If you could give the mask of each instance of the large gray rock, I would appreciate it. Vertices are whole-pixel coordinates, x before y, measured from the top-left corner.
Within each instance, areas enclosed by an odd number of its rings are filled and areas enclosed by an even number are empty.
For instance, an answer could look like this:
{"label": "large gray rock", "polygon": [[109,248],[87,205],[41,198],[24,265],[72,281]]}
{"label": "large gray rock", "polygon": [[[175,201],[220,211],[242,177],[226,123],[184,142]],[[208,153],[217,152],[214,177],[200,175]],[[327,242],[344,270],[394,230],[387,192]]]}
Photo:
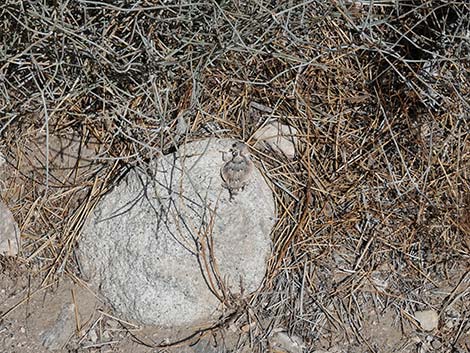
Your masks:
{"label": "large gray rock", "polygon": [[84,273],[95,287],[100,289],[113,307],[125,317],[146,324],[160,325],[169,327],[198,325],[212,320],[221,306],[220,299],[224,285],[234,295],[256,291],[264,277],[267,259],[271,250],[270,233],[275,221],[275,208],[272,192],[256,167],[247,186],[230,200],[228,191],[222,185],[220,169],[223,164],[222,154],[229,150],[234,141],[213,139],[194,142],[181,146],[177,153],[160,158],[151,169],[155,176],[135,170],[131,171],[122,182],[100,201],[85,228],[80,243],[79,255]]}
{"label": "large gray rock", "polygon": [[20,246],[20,234],[17,223],[14,219],[12,214],[8,207],[0,201],[0,255],[10,256],[14,256],[18,253]]}

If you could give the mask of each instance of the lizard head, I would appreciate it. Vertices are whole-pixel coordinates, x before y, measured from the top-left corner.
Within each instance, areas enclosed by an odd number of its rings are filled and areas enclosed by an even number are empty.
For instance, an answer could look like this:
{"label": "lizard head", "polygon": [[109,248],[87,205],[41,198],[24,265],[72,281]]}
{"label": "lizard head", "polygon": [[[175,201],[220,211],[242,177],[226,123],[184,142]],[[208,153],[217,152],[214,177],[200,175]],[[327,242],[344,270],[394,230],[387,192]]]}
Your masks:
{"label": "lizard head", "polygon": [[231,151],[234,155],[239,155],[237,154],[246,155],[249,153],[249,150],[246,144],[242,142],[235,142],[232,146]]}

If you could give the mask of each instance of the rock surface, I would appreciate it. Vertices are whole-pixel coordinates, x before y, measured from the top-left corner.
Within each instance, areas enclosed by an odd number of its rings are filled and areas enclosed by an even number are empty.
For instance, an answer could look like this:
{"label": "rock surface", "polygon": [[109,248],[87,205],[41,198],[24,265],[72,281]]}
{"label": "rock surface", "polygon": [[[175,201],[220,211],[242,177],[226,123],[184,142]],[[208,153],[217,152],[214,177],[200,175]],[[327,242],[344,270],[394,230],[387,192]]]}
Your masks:
{"label": "rock surface", "polygon": [[0,202],[0,255],[13,256],[17,255],[20,247],[20,235],[17,223],[15,221],[11,212],[6,205]]}
{"label": "rock surface", "polygon": [[100,201],[84,229],[80,244],[79,255],[84,273],[94,287],[99,288],[112,306],[126,318],[145,324],[161,325],[166,327],[196,325],[210,321],[220,304],[216,294],[221,295],[221,282],[225,283],[233,294],[252,292],[258,288],[265,274],[267,258],[271,250],[270,233],[275,221],[275,208],[272,192],[259,171],[255,167],[250,183],[230,202],[228,190],[222,187],[220,169],[223,164],[222,153],[228,151],[235,141],[210,139],[194,142],[181,146],[177,152],[159,159],[151,169],[155,174],[154,178],[136,170],[131,171],[124,180]]}
{"label": "rock surface", "polygon": [[290,126],[282,124],[278,122],[274,122],[266,125],[258,130],[253,134],[253,138],[257,141],[256,145],[260,145],[264,148],[270,148],[285,155],[287,157],[291,159],[295,157],[297,141],[297,137],[296,136],[298,133],[296,129]]}
{"label": "rock surface", "polygon": [[286,331],[279,331],[275,332],[269,340],[271,351],[281,353],[302,353],[304,345],[300,337],[293,335],[292,336],[288,335]]}
{"label": "rock surface", "polygon": [[437,329],[439,321],[439,316],[437,312],[433,310],[426,310],[422,311],[417,311],[413,314],[416,319],[420,324],[421,328],[425,331],[431,331],[435,329]]}

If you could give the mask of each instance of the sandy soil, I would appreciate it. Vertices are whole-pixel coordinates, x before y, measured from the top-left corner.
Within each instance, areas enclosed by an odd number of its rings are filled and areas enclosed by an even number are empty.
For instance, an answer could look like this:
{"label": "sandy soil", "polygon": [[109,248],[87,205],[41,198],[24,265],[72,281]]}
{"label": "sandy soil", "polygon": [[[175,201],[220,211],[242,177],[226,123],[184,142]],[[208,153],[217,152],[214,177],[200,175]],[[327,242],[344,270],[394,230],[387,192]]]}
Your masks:
{"label": "sandy soil", "polygon": [[[153,327],[140,327],[115,317],[111,309],[83,285],[64,279],[52,286],[36,291],[40,284],[39,278],[30,278],[26,269],[12,261],[3,259],[0,274],[0,353],[90,352],[133,352],[140,353],[161,352],[214,353],[223,346],[233,351],[250,352],[247,325],[232,323],[202,335],[167,348],[156,346],[190,336],[192,330],[165,330]],[[308,337],[292,336],[292,343],[279,342],[275,334],[279,329],[274,329],[266,340],[271,352],[299,353],[304,352],[356,353],[367,352],[396,352],[411,353],[434,352],[451,352],[448,332],[454,332],[456,324],[460,325],[460,335],[455,338],[454,353],[468,352],[470,345],[470,333],[458,305],[454,307],[447,301],[452,292],[462,293],[462,288],[468,285],[469,278],[462,272],[455,273],[456,277],[443,282],[440,287],[430,290],[424,299],[434,307],[443,306],[438,329],[425,333],[414,320],[404,322],[397,314],[393,306],[381,312],[375,311],[376,303],[370,302],[358,303],[363,321],[347,325],[338,318],[338,326],[326,329],[320,339],[310,342]],[[350,344],[344,337],[352,334],[351,328],[357,329],[368,345]],[[458,286],[458,275],[462,276],[464,286]],[[263,323],[270,324],[267,317]],[[364,293],[372,288],[364,288]]]}

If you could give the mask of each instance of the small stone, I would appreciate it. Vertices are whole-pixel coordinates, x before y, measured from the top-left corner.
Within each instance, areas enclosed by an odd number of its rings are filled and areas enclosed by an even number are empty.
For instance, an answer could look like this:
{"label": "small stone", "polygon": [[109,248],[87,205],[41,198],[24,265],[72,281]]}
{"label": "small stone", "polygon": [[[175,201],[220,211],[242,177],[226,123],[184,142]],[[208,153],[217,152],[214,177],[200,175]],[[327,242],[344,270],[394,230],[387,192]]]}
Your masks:
{"label": "small stone", "polygon": [[439,317],[438,313],[434,310],[425,310],[423,311],[416,311],[414,314],[415,319],[420,323],[421,328],[425,331],[431,331],[437,328],[438,327]]}
{"label": "small stone", "polygon": [[4,156],[2,152],[0,152],[0,167],[2,167],[2,166],[6,161]]}
{"label": "small stone", "polygon": [[70,337],[74,332],[75,328],[74,311],[74,304],[65,304],[62,308],[56,321],[54,325],[47,330],[42,333],[40,337],[43,345],[50,350],[58,350],[62,348],[67,342]]}
{"label": "small stone", "polygon": [[275,333],[269,340],[270,345],[271,347],[271,351],[275,352],[292,353],[301,353],[304,346],[302,339],[297,336],[293,335],[292,336],[288,335],[285,331],[281,331]]}
{"label": "small stone", "polygon": [[98,339],[98,336],[95,330],[96,329],[93,329],[89,332],[88,337],[92,343],[96,343]]}
{"label": "small stone", "polygon": [[240,329],[242,332],[247,333],[255,326],[255,324],[253,321],[251,324],[247,324],[243,325]]}
{"label": "small stone", "polygon": [[446,329],[451,330],[453,329],[455,325],[453,321],[454,320],[446,320],[445,324],[444,325]]}
{"label": "small stone", "polygon": [[256,102],[250,102],[249,106],[250,110],[251,111],[255,110],[257,111],[271,114],[274,110],[272,108],[260,103]]}
{"label": "small stone", "polygon": [[433,341],[432,339],[431,346],[436,350],[438,350],[442,348],[442,342],[438,339],[434,339]]}
{"label": "small stone", "polygon": [[20,234],[18,226],[14,219],[12,214],[5,204],[0,201],[0,255],[11,256],[17,255],[20,247]]}
{"label": "small stone", "polygon": [[182,111],[184,112],[180,112],[177,117],[176,132],[176,136],[179,137],[180,137],[186,134],[189,128],[187,121],[189,115],[187,111]]}
{"label": "small stone", "polygon": [[270,148],[285,155],[287,157],[291,159],[295,157],[298,133],[296,129],[288,125],[284,125],[278,122],[268,124],[258,130],[253,134],[253,138],[257,141],[255,147],[259,145],[265,148]]}

